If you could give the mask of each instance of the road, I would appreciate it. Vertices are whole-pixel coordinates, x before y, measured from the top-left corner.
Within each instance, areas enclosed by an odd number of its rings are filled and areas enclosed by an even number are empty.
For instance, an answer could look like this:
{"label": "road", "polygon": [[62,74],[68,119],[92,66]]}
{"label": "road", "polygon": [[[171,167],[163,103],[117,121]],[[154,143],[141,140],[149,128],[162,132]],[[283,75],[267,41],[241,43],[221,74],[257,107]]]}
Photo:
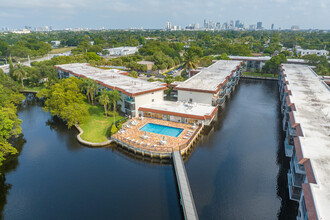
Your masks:
{"label": "road", "polygon": [[[30,62],[35,62],[33,61],[41,62],[39,61],[49,60],[55,56],[69,56],[71,52],[72,51],[70,51],[66,52],[57,54],[48,54],[47,56],[40,58],[36,59],[32,59],[29,63],[29,61],[25,61],[21,63],[22,65],[26,66],[30,66]],[[9,64],[4,64],[6,65],[1,65],[0,67],[7,75],[9,72]]]}

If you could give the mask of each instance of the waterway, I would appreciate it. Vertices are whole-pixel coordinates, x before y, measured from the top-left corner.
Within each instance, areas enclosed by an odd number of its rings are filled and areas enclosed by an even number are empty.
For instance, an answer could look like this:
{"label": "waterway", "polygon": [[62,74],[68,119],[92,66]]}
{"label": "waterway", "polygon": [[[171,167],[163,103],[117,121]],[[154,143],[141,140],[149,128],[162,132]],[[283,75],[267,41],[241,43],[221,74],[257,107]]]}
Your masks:
{"label": "waterway", "polygon": [[[23,121],[22,128],[24,136],[16,140],[16,145],[21,151],[19,156],[9,159],[1,171],[7,179],[0,181],[0,218],[7,219],[183,219],[173,167],[169,164],[156,164],[136,159],[119,150],[116,146],[96,149],[84,147],[76,141],[77,130],[73,129],[68,130],[63,123],[43,111],[40,104],[32,100],[24,104],[19,111],[19,116]],[[284,157],[277,83],[273,81],[244,80],[238,85],[225,106],[221,109],[214,126],[204,132],[202,139],[185,163],[195,202],[200,219],[294,219],[296,212],[296,204],[288,200],[286,184],[286,171],[288,167],[288,160]]]}

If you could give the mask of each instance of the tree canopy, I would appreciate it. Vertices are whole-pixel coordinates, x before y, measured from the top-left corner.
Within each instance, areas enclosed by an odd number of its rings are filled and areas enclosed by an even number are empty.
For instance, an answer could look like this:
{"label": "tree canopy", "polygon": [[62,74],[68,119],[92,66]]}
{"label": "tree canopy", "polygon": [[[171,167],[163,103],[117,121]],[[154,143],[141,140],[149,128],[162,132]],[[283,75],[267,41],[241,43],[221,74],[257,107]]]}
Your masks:
{"label": "tree canopy", "polygon": [[0,166],[3,160],[9,155],[18,153],[17,152],[16,148],[13,147],[9,140],[12,136],[16,137],[21,133],[21,129],[20,125],[22,121],[17,117],[17,110],[16,105],[20,103],[24,98],[24,96],[18,92],[19,88],[16,83],[9,77],[2,72],[4,71],[0,71]]}
{"label": "tree canopy", "polygon": [[53,85],[48,88],[42,89],[37,95],[37,97],[46,99],[45,104],[43,109],[50,112],[52,116],[56,116],[64,120],[69,128],[74,125],[83,122],[89,116],[88,109],[84,101],[84,95],[80,92],[82,83],[80,79],[73,77],[67,78],[69,79],[64,79]]}

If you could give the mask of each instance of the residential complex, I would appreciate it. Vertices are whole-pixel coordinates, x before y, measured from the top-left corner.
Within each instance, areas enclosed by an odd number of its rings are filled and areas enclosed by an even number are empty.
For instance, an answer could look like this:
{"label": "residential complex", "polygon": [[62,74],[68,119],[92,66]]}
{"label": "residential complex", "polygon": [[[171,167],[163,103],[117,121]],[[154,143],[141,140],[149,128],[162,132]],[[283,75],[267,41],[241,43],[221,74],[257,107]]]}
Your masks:
{"label": "residential complex", "polygon": [[298,220],[313,219],[328,219],[330,215],[330,162],[330,108],[329,89],[309,67],[304,65],[300,65],[284,64],[279,78],[279,83],[281,103],[281,110],[283,114],[283,129],[286,133],[285,146],[285,152],[286,156],[291,158],[290,169],[288,172],[288,185],[290,198],[300,203],[297,218]]}
{"label": "residential complex", "polygon": [[[245,65],[244,70],[245,71],[250,70],[254,71],[255,70],[261,71],[266,62],[267,61],[271,59],[271,57],[269,56],[252,57],[244,56],[229,56],[230,59],[235,60],[243,61]],[[305,60],[301,59],[287,59],[287,63],[290,64],[307,64],[307,62]]]}
{"label": "residential complex", "polygon": [[178,91],[178,101],[180,101],[192,103],[192,102],[203,103],[215,106],[220,105],[225,101],[225,95],[230,94],[232,89],[237,83],[241,74],[241,69],[242,61],[233,61],[221,60],[204,69],[197,74],[185,81],[176,86],[174,89]]}
{"label": "residential complex", "polygon": [[296,50],[296,55],[299,56],[299,55],[302,56],[315,54],[319,56],[326,56],[330,53],[326,50],[319,50],[303,49],[299,48],[297,49]]}
{"label": "residential complex", "polygon": [[117,48],[113,48],[103,49],[106,50],[109,52],[109,55],[114,56],[122,56],[126,55],[135,54],[137,51],[138,53],[138,47],[115,47]]}
{"label": "residential complex", "polygon": [[209,125],[215,117],[217,110],[217,106],[221,105],[225,100],[225,96],[230,94],[237,83],[241,74],[241,62],[237,61],[218,61],[186,81],[177,85],[174,89],[178,90],[178,102],[164,101],[164,90],[167,89],[166,85],[160,82],[150,82],[143,80],[137,79],[127,76],[127,72],[114,69],[103,70],[98,68],[93,67],[85,63],[79,63],[59,65],[54,66],[58,69],[58,78],[66,78],[71,76],[87,78],[93,79],[99,83],[101,89],[106,89],[111,90],[115,89],[119,91],[121,95],[121,101],[117,101],[121,111],[132,117],[142,116],[177,122],[193,124],[196,123]]}
{"label": "residential complex", "polygon": [[58,69],[58,78],[67,78],[73,76],[92,79],[96,81],[100,84],[101,89],[113,90],[115,89],[119,91],[121,95],[121,101],[118,101],[118,106],[120,106],[120,110],[126,114],[132,117],[138,116],[137,115],[138,110],[141,105],[163,99],[163,90],[168,89],[165,85],[159,82],[149,82],[127,76],[129,74],[123,71],[112,69],[104,70],[90,66],[89,64],[83,63],[75,63],[71,64],[58,65],[54,66]]}

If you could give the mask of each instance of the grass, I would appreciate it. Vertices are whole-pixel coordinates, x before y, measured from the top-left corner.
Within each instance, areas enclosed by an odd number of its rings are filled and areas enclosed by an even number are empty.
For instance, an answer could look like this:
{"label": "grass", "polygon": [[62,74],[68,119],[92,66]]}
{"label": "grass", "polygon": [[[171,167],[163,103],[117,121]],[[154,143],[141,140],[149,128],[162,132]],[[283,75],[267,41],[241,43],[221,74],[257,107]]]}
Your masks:
{"label": "grass", "polygon": [[268,73],[264,73],[248,72],[243,72],[243,75],[247,76],[251,76],[264,77],[274,78],[278,78],[278,75],[276,75]]}
{"label": "grass", "polygon": [[24,86],[24,89],[22,90],[27,91],[33,91],[38,92],[45,87],[43,86],[32,87],[30,86]]}
{"label": "grass", "polygon": [[[107,141],[108,140],[106,134],[107,130],[114,121],[114,117],[108,117],[107,119],[105,118],[104,107],[100,105],[92,105],[87,103],[89,109],[90,116],[87,121],[79,125],[83,129],[83,133],[81,136],[82,139],[91,142],[95,142],[95,143]],[[121,116],[117,116],[116,114],[116,121],[122,119],[123,117]],[[111,114],[113,112],[107,112]]]}
{"label": "grass", "polygon": [[57,48],[53,49],[48,53],[52,54],[55,54],[62,53],[70,51],[76,47],[65,47],[63,48]]}

